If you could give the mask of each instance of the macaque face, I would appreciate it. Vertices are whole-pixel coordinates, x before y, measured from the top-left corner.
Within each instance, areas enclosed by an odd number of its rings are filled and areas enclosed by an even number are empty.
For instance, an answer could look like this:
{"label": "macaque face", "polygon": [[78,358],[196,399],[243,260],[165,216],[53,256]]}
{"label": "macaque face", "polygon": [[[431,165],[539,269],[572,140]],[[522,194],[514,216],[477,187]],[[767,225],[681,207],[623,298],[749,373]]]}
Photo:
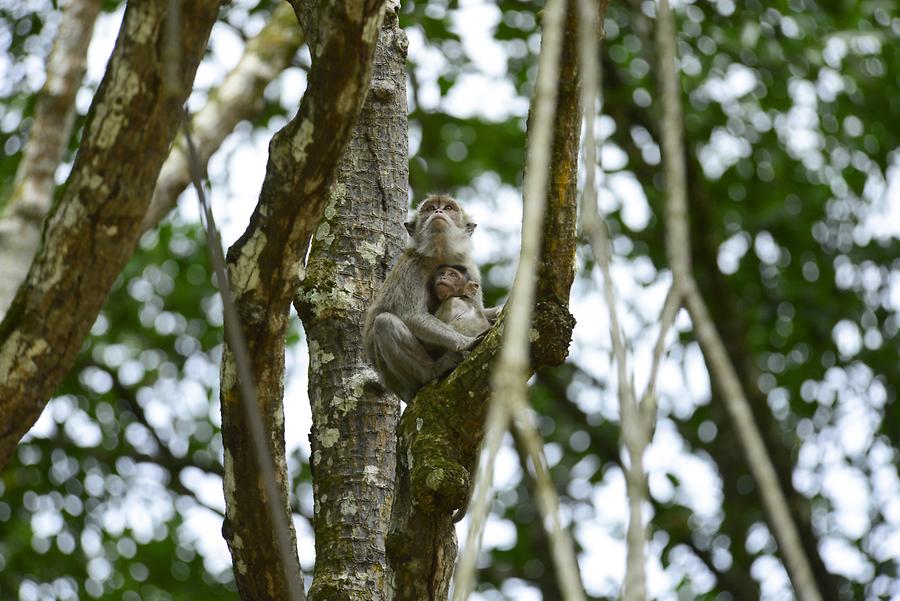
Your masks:
{"label": "macaque face", "polygon": [[448,197],[438,197],[427,200],[420,208],[419,213],[424,219],[424,228],[439,232],[452,227],[462,227],[461,218],[462,214],[456,202]]}
{"label": "macaque face", "polygon": [[429,197],[419,206],[414,220],[406,225],[412,236],[420,236],[426,233],[439,234],[449,234],[453,235],[464,234],[471,235],[476,225],[453,198],[443,195]]}
{"label": "macaque face", "polygon": [[434,282],[434,289],[439,300],[443,301],[450,297],[467,296],[467,286],[470,282],[464,271],[451,266],[441,266],[437,271]]}

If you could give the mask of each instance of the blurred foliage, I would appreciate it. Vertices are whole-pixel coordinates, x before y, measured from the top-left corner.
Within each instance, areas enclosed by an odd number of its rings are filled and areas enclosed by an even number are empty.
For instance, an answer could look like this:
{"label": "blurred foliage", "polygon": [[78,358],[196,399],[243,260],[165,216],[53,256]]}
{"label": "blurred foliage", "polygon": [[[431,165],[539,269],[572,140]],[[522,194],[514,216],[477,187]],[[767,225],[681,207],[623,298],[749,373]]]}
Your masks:
{"label": "blurred foliage", "polygon": [[[900,245],[886,213],[888,172],[899,168],[900,17],[895,3],[879,0],[846,2],[721,0],[677,6],[695,269],[713,313],[735,355],[777,462],[809,501],[801,503],[828,568],[841,577],[826,598],[885,599],[900,595],[895,553],[898,528],[896,468],[900,418],[897,409]],[[220,520],[221,500],[207,493],[222,485],[216,389],[221,320],[199,228],[174,219],[146,237],[113,291],[70,375],[11,465],[0,476],[0,599],[169,599],[234,598],[229,572],[213,573],[191,521]],[[688,455],[717,475],[719,490],[699,492],[676,472],[652,473],[652,555],[680,599],[754,599],[778,593],[759,574],[776,553],[735,437],[716,399],[661,398],[660,427],[677,436]],[[525,145],[524,114],[454,113],[448,99],[479,64],[461,42],[456,1],[403,2],[402,24],[426,49],[410,58],[411,185],[417,199],[435,189],[481,199],[520,187]],[[618,261],[641,272],[643,286],[665,279],[662,196],[652,3],[630,0],[609,6],[603,60],[606,197]],[[600,371],[586,354],[538,376],[532,396],[566,514],[577,524],[599,522],[621,541],[617,509],[604,505],[598,492],[622,482],[613,387],[593,375]],[[0,68],[8,67],[0,87],[0,182],[8,186],[21,154],[40,82],[28,79],[35,61],[42,62],[59,18],[48,1],[0,2]],[[491,562],[481,573],[482,588],[515,600],[515,583],[536,587],[546,600],[557,598],[552,565],[526,476],[498,494],[494,517],[512,528],[514,543],[490,549]],[[540,2],[500,0],[491,33],[506,56],[506,78],[520,97],[527,98],[534,75]],[[848,528],[824,476],[837,468],[862,490],[864,527]],[[275,3],[231,3],[223,9],[222,21],[245,38]],[[309,468],[298,452],[290,462],[301,514],[309,515]],[[695,343],[685,328],[669,356],[686,374]],[[255,128],[294,112],[267,95],[267,107]],[[713,517],[698,511],[697,495],[721,499]],[[577,288],[590,286],[592,262],[585,255]],[[647,201],[643,218],[641,202],[614,183],[631,183]],[[507,292],[493,284],[485,286],[490,305]],[[509,269],[509,258],[487,265],[487,271]],[[603,595],[614,596],[615,581],[602,582]]]}

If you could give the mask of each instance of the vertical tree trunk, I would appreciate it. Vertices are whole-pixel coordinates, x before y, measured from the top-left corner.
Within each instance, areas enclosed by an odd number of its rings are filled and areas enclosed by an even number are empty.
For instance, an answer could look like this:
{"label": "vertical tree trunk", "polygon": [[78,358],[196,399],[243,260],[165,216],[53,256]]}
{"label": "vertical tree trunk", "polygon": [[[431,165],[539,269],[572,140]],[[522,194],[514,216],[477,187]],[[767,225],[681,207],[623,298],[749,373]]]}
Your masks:
{"label": "vertical tree trunk", "polygon": [[408,157],[405,67],[407,40],[395,12],[387,12],[376,49],[371,86],[350,143],[340,163],[323,221],[315,234],[306,273],[294,302],[306,330],[310,356],[309,389],[313,424],[311,438],[315,508],[316,570],[309,598],[313,600],[355,599],[380,600],[389,598],[390,581],[384,545],[392,503],[399,399],[382,388],[365,355],[361,333],[366,311],[394,258],[399,255],[406,237],[401,225],[407,213]]}
{"label": "vertical tree trunk", "polygon": [[[293,0],[294,10],[316,22],[315,35],[307,31],[313,58],[307,88],[296,116],[272,137],[269,147],[269,158],[259,200],[246,231],[228,251],[230,283],[247,346],[254,382],[258,412],[262,415],[281,496],[287,493],[283,408],[284,346],[291,302],[299,284],[299,274],[313,234],[323,216],[339,161],[350,139],[370,82],[373,56],[384,11],[383,0],[366,0],[354,3],[322,3],[311,0]],[[223,353],[221,387],[223,445],[225,449],[225,487],[226,521],[222,529],[232,554],[238,588],[243,600],[286,599],[300,575],[295,549],[284,549],[273,543],[283,538],[285,526],[294,537],[285,496],[278,499],[280,507],[275,510],[260,468],[268,458],[254,456],[255,438],[244,417],[235,349],[227,344]]]}

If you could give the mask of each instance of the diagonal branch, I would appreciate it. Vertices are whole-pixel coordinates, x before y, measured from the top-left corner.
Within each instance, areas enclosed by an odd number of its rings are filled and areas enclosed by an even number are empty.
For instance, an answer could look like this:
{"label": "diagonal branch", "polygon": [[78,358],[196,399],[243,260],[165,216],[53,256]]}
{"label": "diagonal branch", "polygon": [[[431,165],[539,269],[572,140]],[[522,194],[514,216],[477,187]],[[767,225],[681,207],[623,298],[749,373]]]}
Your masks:
{"label": "diagonal branch", "polygon": [[660,0],[657,21],[657,40],[663,104],[662,142],[664,166],[669,194],[667,214],[667,243],[674,277],[685,292],[686,304],[709,369],[719,383],[726,408],[731,416],[747,458],[751,472],[760,490],[760,494],[797,595],[802,601],[820,601],[821,597],[809,560],[804,551],[796,524],[793,520],[774,467],[737,374],[698,288],[691,269],[686,191],[686,170],[682,145],[683,132],[679,82],[677,76],[674,20],[667,0]]}
{"label": "diagonal branch", "polygon": [[163,161],[180,120],[180,108],[188,94],[219,7],[218,0],[200,0],[183,3],[179,19],[182,37],[178,93],[165,94],[160,85],[163,67],[157,56],[165,37],[168,2],[129,3],[119,38],[89,114],[76,161],[61,197],[49,212],[41,247],[26,278],[0,327],[0,466],[4,465],[21,436],[34,424],[46,402],[72,364],[116,277],[130,256],[141,232],[140,225]]}

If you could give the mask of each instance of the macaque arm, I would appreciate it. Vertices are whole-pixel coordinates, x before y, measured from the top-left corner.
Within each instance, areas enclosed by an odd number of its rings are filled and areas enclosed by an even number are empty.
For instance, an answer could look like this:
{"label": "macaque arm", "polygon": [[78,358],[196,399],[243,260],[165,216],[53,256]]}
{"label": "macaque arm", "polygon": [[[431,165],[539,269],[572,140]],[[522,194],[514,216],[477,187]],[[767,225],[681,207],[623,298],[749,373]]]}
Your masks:
{"label": "macaque arm", "polygon": [[496,321],[504,305],[500,305],[496,307],[486,308],[483,309],[483,314],[488,321],[492,323]]}
{"label": "macaque arm", "polygon": [[402,319],[415,337],[426,344],[438,346],[453,351],[461,351],[466,349],[473,343],[473,338],[461,334],[431,314],[425,312],[407,315]]}

